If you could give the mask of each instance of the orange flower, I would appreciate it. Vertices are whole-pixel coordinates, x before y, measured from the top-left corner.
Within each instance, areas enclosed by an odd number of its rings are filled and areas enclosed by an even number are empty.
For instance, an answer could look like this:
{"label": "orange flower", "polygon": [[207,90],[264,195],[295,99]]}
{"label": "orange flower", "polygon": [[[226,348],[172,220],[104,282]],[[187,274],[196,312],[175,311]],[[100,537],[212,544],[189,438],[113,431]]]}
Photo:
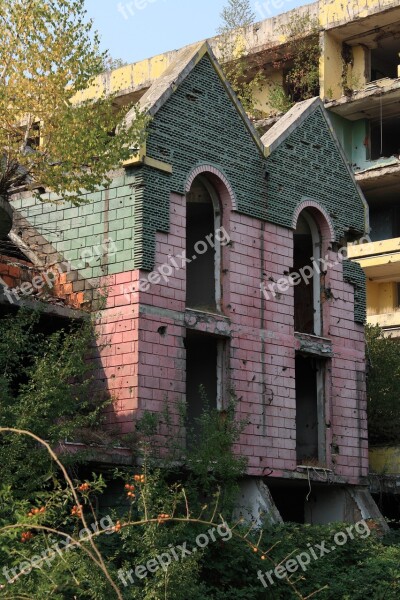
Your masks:
{"label": "orange flower", "polygon": [[43,514],[46,510],[46,508],[44,507],[39,508],[41,509],[37,508],[32,508],[30,512],[28,513],[28,517],[31,517],[35,516],[39,514]]}
{"label": "orange flower", "polygon": [[28,532],[30,531],[22,533],[21,540],[22,543],[24,543],[28,541],[33,538],[33,536],[32,532]]}
{"label": "orange flower", "polygon": [[121,530],[122,526],[120,522],[121,521],[117,521],[116,526],[115,524],[114,530],[115,532],[119,532]]}
{"label": "orange flower", "polygon": [[159,515],[157,519],[159,523],[161,523],[171,518],[169,514],[168,514],[163,513]]}
{"label": "orange flower", "polygon": [[79,491],[82,492],[87,492],[90,488],[90,484],[85,482],[86,483],[82,483],[78,488]]}
{"label": "orange flower", "polygon": [[80,518],[82,517],[82,508],[80,505],[76,505],[72,507],[71,514],[72,516],[76,516]]}

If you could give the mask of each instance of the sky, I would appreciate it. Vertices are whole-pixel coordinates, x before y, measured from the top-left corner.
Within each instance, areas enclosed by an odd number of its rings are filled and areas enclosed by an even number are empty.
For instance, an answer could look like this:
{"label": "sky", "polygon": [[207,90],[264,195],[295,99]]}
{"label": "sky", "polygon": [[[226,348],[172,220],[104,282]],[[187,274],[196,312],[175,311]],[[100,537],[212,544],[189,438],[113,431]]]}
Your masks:
{"label": "sky", "polygon": [[[121,59],[129,64],[173,49],[178,49],[183,46],[215,35],[220,23],[220,14],[223,7],[227,4],[227,0],[86,0],[86,9],[101,37],[103,50],[108,49],[113,59]],[[311,0],[250,0],[258,21],[291,10],[299,5],[309,4]]]}

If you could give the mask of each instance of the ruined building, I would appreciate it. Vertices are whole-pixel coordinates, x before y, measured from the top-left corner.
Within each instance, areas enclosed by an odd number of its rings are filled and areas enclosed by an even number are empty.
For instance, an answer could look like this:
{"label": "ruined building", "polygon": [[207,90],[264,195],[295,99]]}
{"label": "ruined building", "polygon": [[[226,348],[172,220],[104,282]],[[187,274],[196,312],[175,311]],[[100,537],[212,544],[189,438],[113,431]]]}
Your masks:
{"label": "ruined building", "polygon": [[[263,513],[272,518],[314,523],[380,517],[367,488],[368,452],[365,386],[365,280],[360,266],[344,259],[346,241],[361,238],[368,229],[368,208],[319,97],[298,104],[260,138],[224,77],[208,43],[181,50],[148,88],[136,93],[142,109],[151,116],[145,147],[132,150],[132,156],[114,176],[111,186],[88,196],[82,207],[37,202],[26,192],[13,197],[14,225],[12,243],[30,262],[26,271],[46,273],[58,263],[67,261],[73,268],[59,276],[52,294],[62,299],[66,310],[90,310],[99,287],[107,296],[99,318],[99,381],[113,394],[114,402],[107,415],[108,425],[127,435],[135,430],[135,420],[146,411],[160,414],[167,405],[173,422],[165,435],[176,436],[179,405],[186,404],[188,423],[194,424],[205,403],[202,385],[209,403],[223,413],[232,393],[237,399],[238,417],[247,423],[235,450],[248,459],[239,506],[245,515],[258,520]],[[3,272],[3,309],[11,295],[16,305],[41,294],[36,281],[12,291],[20,272]],[[133,459],[128,449],[120,448],[114,453],[128,462]]]}

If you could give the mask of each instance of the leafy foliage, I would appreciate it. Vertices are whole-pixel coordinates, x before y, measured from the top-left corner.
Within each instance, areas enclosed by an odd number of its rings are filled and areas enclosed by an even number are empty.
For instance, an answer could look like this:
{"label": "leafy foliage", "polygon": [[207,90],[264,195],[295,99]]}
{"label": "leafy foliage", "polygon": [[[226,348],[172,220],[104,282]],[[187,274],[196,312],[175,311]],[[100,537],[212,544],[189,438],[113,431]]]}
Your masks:
{"label": "leafy foliage", "polygon": [[398,342],[388,337],[384,337],[379,327],[366,325],[366,333],[368,356],[370,367],[367,382],[369,439],[373,445],[400,444],[400,399],[399,395],[400,383],[400,355]]}
{"label": "leafy foliage", "polygon": [[244,29],[255,22],[255,15],[248,0],[228,0],[228,5],[222,9],[221,16],[222,23],[218,30],[220,37],[218,48],[221,62],[225,74],[246,112],[251,116],[256,117],[259,111],[255,99],[255,92],[261,89],[264,83],[264,76],[262,68],[256,65],[252,65],[251,74],[249,76],[249,59],[246,52],[244,37]]}
{"label": "leafy foliage", "polygon": [[22,185],[31,187],[40,198],[40,186],[50,189],[59,197],[67,197],[71,202],[79,203],[79,195],[84,191],[95,191],[100,184],[110,182],[106,174],[129,156],[131,146],[137,146],[143,136],[144,118],[140,116],[129,126],[124,125],[123,118],[129,107],[115,108],[112,97],[98,94],[95,100],[87,100],[84,93],[103,70],[108,55],[99,51],[99,39],[90,21],[86,19],[83,0],[1,0],[0,23],[0,143],[3,153],[0,169],[0,195],[7,198],[12,190]]}
{"label": "leafy foliage", "polygon": [[312,19],[309,14],[299,17],[292,17],[286,25],[282,27],[281,32],[288,41],[288,49],[282,58],[277,58],[273,64],[274,68],[283,71],[284,82],[278,93],[276,84],[272,86],[270,94],[270,105],[277,110],[285,112],[296,102],[311,98],[319,94],[319,61],[321,51],[319,41],[319,24],[317,19]]}
{"label": "leafy foliage", "polygon": [[[0,427],[10,427],[28,430],[54,444],[72,437],[79,428],[93,427],[100,421],[100,411],[105,403],[90,390],[93,363],[84,360],[94,339],[91,321],[70,327],[68,331],[60,329],[49,335],[42,333],[43,325],[40,314],[21,310],[17,315],[8,315],[0,320]],[[12,486],[16,494],[26,498],[43,484],[54,476],[54,468],[46,453],[33,441],[20,436],[5,435],[0,441],[1,484]]]}
{"label": "leafy foliage", "polygon": [[[258,576],[295,555],[308,550],[325,540],[329,549],[335,532],[346,531],[343,524],[315,527],[291,524],[254,531],[239,520],[233,522],[232,505],[245,464],[231,452],[244,426],[236,417],[234,400],[223,413],[205,409],[196,426],[197,437],[190,451],[179,444],[180,434],[167,455],[161,453],[162,433],[173,421],[166,407],[164,415],[147,413],[137,424],[139,467],[128,467],[103,474],[71,463],[65,468],[48,445],[39,438],[2,431],[1,427],[27,428],[47,438],[54,448],[62,436],[73,436],[76,428],[97,422],[100,403],[91,394],[90,363],[84,360],[94,341],[90,322],[63,332],[41,334],[40,314],[21,313],[0,321],[0,377],[1,401],[0,424],[0,598],[22,597],[89,600],[112,598],[139,600],[206,600],[243,600],[248,598],[282,600],[303,599],[312,595],[323,600],[397,599],[400,591],[400,547],[398,535],[382,540],[373,533],[368,537],[357,536],[309,565],[306,573],[296,573],[296,584],[276,578],[274,584],[265,589]],[[154,568],[154,559],[173,550],[179,554],[166,569]],[[143,564],[146,576],[138,577],[135,570]],[[209,539],[202,548],[198,544],[199,535]],[[183,554],[178,546],[197,551]],[[181,410],[181,425],[186,421]],[[43,447],[53,457],[51,462]]]}
{"label": "leafy foliage", "polygon": [[254,23],[256,17],[249,0],[228,0],[227,5],[222,9],[221,16],[223,24],[221,29],[226,30],[232,30],[242,28],[250,25]]}

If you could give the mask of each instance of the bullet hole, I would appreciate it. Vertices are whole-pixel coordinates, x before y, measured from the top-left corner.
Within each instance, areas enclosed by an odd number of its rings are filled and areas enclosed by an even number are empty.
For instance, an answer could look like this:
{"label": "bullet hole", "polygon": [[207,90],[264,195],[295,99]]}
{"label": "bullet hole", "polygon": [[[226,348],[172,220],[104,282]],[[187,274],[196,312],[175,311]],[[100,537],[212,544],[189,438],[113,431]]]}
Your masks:
{"label": "bullet hole", "polygon": [[165,337],[167,332],[167,328],[166,326],[162,326],[158,328],[157,332],[158,332],[160,336]]}

